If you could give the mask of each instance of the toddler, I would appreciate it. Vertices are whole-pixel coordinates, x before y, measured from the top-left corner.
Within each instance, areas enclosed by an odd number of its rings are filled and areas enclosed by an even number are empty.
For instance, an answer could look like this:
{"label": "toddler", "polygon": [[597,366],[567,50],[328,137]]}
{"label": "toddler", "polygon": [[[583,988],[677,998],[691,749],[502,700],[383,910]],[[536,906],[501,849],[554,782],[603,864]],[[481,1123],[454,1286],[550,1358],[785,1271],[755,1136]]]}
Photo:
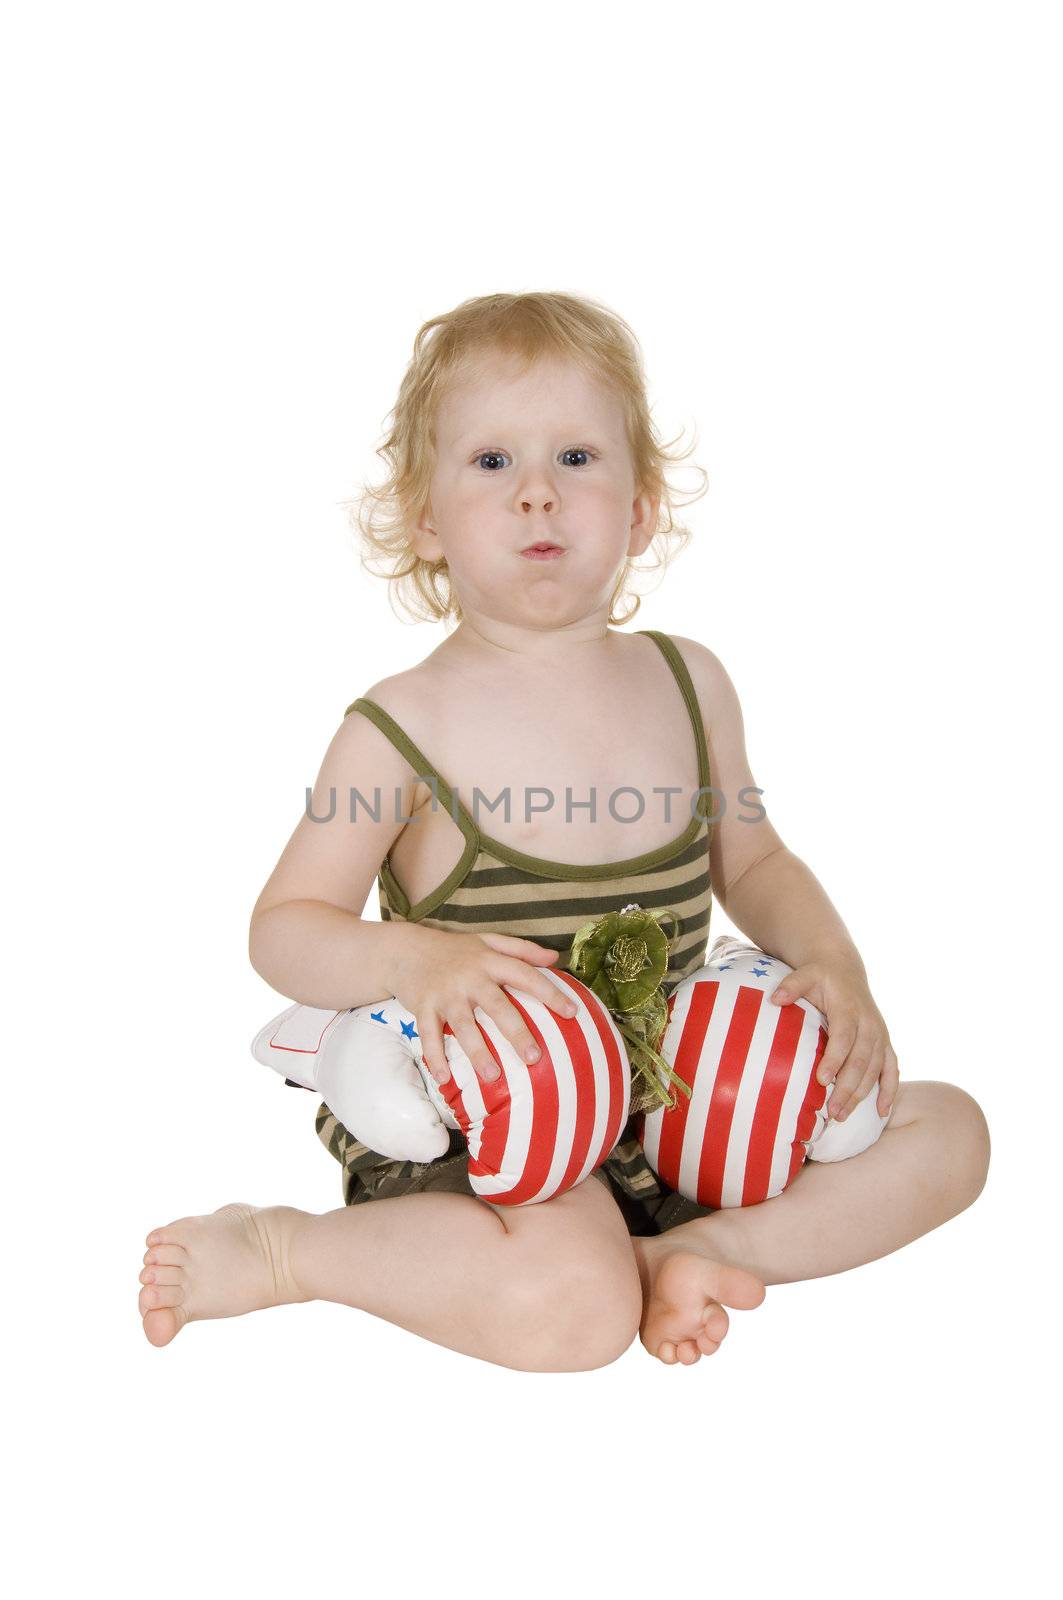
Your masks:
{"label": "toddler", "polygon": [[[447,1078],[443,1026],[447,1023],[485,1081],[499,1072],[475,1019],[476,1007],[532,1060],[535,1043],[506,988],[533,995],[560,1015],[571,1002],[545,975],[584,923],[631,903],[679,916],[662,995],[704,964],[713,896],[748,940],[795,968],[772,997],[780,1004],[802,996],[825,1013],[830,1040],[818,1070],[840,1120],[869,1092],[890,1120],[875,1145],[842,1163],[806,1164],[783,1194],[752,1207],[711,1211],[671,1191],[646,1163],[634,1127],[643,1099],[634,1087],[630,1120],[605,1164],[573,1188],[537,1205],[497,1206],[473,1194],[461,1135],[438,1162],[393,1161],[366,1147],[322,1104],[316,1131],[342,1166],[344,1206],[319,1217],[285,1206],[228,1205],[208,1216],[183,1218],[148,1234],[139,1305],[148,1341],[164,1346],[187,1322],[320,1298],[368,1311],[452,1349],[519,1370],[576,1371],[610,1363],[636,1338],[661,1362],[691,1365],[720,1347],[732,1309],[758,1306],[768,1285],[840,1272],[893,1251],[970,1206],[985,1182],[990,1143],[982,1109],[964,1090],[942,1081],[898,1082],[898,1063],[859,955],[824,889],[768,821],[746,759],[741,709],[725,667],[702,642],[655,631],[620,632],[640,602],[622,611],[635,561],[647,551],[662,564],[691,534],[673,523],[668,454],[650,418],[638,340],[608,308],[564,293],[531,293],[474,298],[420,328],[383,449],[392,476],[362,499],[364,545],[416,616],[455,624],[443,642],[415,667],[377,682],[349,706],[325,754],[311,800],[251,913],[250,961],[281,995],[337,1011],[396,996],[415,1014],[425,1060],[439,1082]],[[381,921],[361,918],[376,877]]]}

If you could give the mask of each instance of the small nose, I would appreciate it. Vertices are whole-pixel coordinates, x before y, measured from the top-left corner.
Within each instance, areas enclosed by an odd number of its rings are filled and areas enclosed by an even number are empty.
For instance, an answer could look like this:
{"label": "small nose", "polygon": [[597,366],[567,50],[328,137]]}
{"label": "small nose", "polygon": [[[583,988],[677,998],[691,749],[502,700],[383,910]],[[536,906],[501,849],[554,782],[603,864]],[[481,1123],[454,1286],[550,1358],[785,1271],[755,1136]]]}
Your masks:
{"label": "small nose", "polygon": [[528,462],[519,482],[514,486],[518,493],[520,507],[525,514],[537,509],[551,513],[558,504],[557,484],[549,465],[537,460]]}

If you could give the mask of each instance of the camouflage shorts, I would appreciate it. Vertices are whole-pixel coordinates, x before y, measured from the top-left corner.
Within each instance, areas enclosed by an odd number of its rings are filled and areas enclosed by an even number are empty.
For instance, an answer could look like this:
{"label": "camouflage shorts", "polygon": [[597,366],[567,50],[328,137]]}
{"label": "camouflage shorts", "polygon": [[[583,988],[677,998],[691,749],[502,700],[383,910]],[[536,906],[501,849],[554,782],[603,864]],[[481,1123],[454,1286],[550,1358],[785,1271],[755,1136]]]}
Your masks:
{"label": "camouflage shorts", "polygon": [[[431,1190],[475,1194],[468,1179],[468,1154],[465,1138],[457,1129],[450,1132],[450,1149],[432,1162],[418,1163],[383,1157],[356,1140],[322,1102],[315,1117],[318,1136],[343,1168],[343,1198],[347,1205]],[[631,1115],[612,1153],[592,1175],[606,1184],[619,1206],[630,1236],[647,1236],[661,1233],[695,1217],[709,1215],[714,1208],[697,1205],[669,1188],[650,1168],[635,1132],[636,1115]]]}

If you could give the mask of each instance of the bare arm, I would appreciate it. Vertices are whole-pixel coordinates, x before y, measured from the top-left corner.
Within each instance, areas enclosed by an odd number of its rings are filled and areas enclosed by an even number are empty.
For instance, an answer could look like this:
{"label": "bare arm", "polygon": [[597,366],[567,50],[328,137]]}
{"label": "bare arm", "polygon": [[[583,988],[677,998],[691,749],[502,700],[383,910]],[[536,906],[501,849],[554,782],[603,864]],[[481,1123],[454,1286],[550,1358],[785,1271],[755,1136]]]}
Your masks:
{"label": "bare arm", "polygon": [[[255,970],[278,992],[298,1002],[328,1009],[348,1009],[401,993],[403,974],[411,960],[422,960],[439,931],[398,922],[366,921],[361,917],[379,867],[409,818],[417,775],[369,719],[353,712],[338,728],[323,759],[308,812],[301,817],[251,914],[248,955]],[[351,819],[350,794],[353,787],[365,799]]]}
{"label": "bare arm", "polygon": [[408,923],[367,921],[351,911],[318,900],[292,900],[270,907],[252,919],[248,951],[255,970],[278,992],[309,1006],[340,1010],[358,1007],[409,991],[403,976],[410,963],[431,960],[431,943],[439,931]]}
{"label": "bare arm", "polygon": [[862,960],[841,918],[814,874],[785,844],[768,818],[762,796],[757,790],[746,751],[742,709],[733,682],[714,653],[695,641],[678,637],[674,640],[691,672],[701,707],[708,749],[716,818],[710,845],[710,868],[714,895],[732,921],[754,944],[795,967],[815,958],[830,958],[864,971]]}
{"label": "bare arm", "polygon": [[729,917],[754,944],[796,968],[816,958],[853,966],[866,978],[865,966],[843,922],[824,889],[807,865],[783,844],[750,867],[730,889],[724,906]]}

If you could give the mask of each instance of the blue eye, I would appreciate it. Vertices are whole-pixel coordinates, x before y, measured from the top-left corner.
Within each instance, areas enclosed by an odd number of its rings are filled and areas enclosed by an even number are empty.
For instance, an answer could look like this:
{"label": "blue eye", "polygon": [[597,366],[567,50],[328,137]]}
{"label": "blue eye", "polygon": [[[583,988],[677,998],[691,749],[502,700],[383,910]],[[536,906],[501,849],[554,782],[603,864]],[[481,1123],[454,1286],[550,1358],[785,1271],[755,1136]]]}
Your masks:
{"label": "blue eye", "polygon": [[[587,457],[588,461],[598,459],[595,453],[583,447],[572,447],[563,452],[563,456],[580,455]],[[505,453],[499,450],[492,449],[478,453],[476,460],[479,465],[486,459],[502,457]],[[487,469],[493,471],[497,469]]]}

